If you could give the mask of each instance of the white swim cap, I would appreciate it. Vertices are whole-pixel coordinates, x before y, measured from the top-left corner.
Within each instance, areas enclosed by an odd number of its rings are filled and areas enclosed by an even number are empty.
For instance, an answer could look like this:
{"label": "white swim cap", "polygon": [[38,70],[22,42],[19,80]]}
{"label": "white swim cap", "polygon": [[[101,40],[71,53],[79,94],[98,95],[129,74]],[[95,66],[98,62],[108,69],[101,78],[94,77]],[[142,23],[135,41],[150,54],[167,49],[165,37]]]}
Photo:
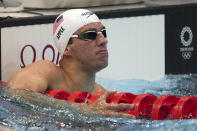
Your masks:
{"label": "white swim cap", "polygon": [[84,9],[71,9],[67,11],[66,11],[58,16],[54,23],[53,28],[53,38],[56,46],[58,50],[62,57],[67,45],[70,38],[73,34],[75,32],[80,28],[85,25],[90,24],[88,23],[100,22],[99,18],[92,12],[88,10]]}

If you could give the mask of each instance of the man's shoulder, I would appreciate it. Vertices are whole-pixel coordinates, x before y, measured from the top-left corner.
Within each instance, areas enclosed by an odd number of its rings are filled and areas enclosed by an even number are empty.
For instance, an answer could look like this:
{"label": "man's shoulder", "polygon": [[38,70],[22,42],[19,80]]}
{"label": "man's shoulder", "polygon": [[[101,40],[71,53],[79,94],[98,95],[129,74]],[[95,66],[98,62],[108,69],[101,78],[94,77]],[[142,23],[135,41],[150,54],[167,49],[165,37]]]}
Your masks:
{"label": "man's shoulder", "polygon": [[53,67],[57,67],[54,63],[48,60],[40,60],[38,61],[37,61],[27,66],[28,67],[36,67],[34,66],[42,67],[46,67],[44,68],[48,67],[53,68]]}
{"label": "man's shoulder", "polygon": [[58,75],[60,72],[60,68],[52,62],[47,60],[39,60],[41,61],[37,61],[29,65],[25,68],[24,67],[24,72],[26,72],[39,76],[46,76],[53,75],[51,76],[55,75]]}
{"label": "man's shoulder", "polygon": [[55,66],[56,66],[54,63],[48,60],[40,60],[33,63],[38,64],[42,64],[52,66],[50,65]]}

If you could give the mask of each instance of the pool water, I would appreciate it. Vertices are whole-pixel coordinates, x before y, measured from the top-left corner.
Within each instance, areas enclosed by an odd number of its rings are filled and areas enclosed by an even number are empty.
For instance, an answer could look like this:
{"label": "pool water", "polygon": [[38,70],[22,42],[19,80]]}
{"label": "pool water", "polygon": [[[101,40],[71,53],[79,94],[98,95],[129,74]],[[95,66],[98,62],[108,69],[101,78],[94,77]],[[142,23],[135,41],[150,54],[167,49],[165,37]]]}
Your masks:
{"label": "pool water", "polygon": [[[163,120],[155,121],[138,119],[134,119],[105,117],[91,117],[77,112],[68,108],[63,108],[56,104],[60,100],[53,99],[38,93],[33,92],[28,90],[19,90],[2,87],[0,90],[0,125],[16,130],[28,130],[32,131],[41,130],[67,130],[71,131],[80,130],[97,131],[106,130],[127,131],[131,130],[158,131],[183,131],[188,130],[192,131],[197,130],[197,119],[171,120]],[[180,96],[197,96],[197,75],[169,75],[159,80],[152,81],[148,81],[139,79],[123,80],[116,80],[99,78],[98,77],[96,81],[103,86],[108,89],[116,90],[119,92],[130,92],[134,94],[139,94],[148,93],[153,94],[157,96],[168,94]],[[24,99],[24,96],[28,96],[28,97]]]}

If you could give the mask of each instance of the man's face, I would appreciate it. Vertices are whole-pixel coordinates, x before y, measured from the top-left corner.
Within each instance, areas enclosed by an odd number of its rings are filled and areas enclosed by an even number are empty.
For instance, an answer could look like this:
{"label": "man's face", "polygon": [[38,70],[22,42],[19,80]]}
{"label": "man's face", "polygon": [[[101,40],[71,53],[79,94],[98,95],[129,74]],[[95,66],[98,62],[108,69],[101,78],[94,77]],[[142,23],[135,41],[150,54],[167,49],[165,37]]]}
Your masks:
{"label": "man's face", "polygon": [[[108,65],[108,61],[107,40],[102,33],[98,33],[95,40],[90,41],[86,41],[81,39],[76,38],[72,38],[72,44],[68,46],[70,46],[70,52],[72,56],[75,60],[81,64],[82,68],[86,70],[93,71],[97,72],[98,71],[104,68]],[[74,35],[78,35],[85,32],[90,31],[95,31],[99,32],[103,29],[105,29],[105,27],[99,22],[95,23],[92,23],[84,26],[74,33]]]}

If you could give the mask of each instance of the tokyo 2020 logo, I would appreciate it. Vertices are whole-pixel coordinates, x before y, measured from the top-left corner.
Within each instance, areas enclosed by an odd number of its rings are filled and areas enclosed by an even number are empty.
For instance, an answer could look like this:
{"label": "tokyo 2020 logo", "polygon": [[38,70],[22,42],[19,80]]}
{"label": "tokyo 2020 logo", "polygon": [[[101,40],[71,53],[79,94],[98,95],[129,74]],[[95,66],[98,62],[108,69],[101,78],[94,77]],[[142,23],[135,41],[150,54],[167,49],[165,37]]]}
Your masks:
{"label": "tokyo 2020 logo", "polygon": [[183,58],[186,60],[188,60],[192,57],[192,53],[194,49],[195,48],[191,46],[193,39],[193,34],[191,28],[188,26],[184,26],[182,29],[181,33],[180,34],[180,38],[181,42],[184,47],[181,47],[180,50],[181,53]]}
{"label": "tokyo 2020 logo", "polygon": [[[183,28],[180,35],[181,43],[185,46],[189,46],[192,42],[193,38],[193,34],[191,28],[187,26],[183,27]],[[186,35],[188,35],[188,36],[187,40],[186,37],[185,39]]]}

